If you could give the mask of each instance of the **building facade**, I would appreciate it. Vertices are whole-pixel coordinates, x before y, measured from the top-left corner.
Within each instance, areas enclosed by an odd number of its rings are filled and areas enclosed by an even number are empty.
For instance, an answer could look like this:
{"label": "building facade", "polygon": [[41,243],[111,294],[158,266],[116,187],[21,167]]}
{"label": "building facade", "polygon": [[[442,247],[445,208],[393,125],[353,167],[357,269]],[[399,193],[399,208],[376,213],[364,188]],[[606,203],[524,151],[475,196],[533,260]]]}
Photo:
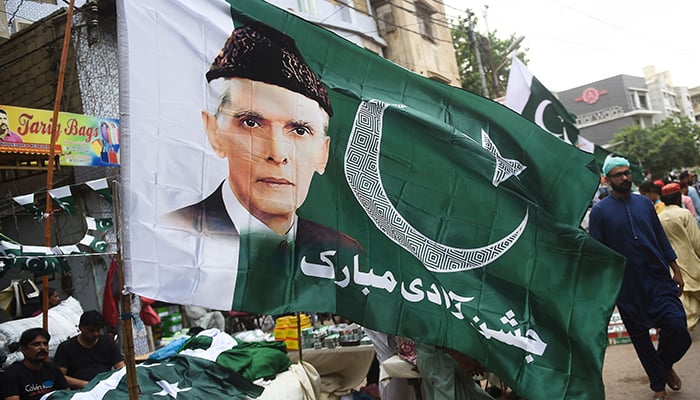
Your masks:
{"label": "building facade", "polygon": [[688,93],[690,97],[693,111],[693,119],[696,123],[700,124],[700,86],[688,89]]}
{"label": "building facade", "polygon": [[442,1],[434,0],[419,0],[412,2],[393,0],[265,0],[270,3],[326,28],[364,48],[392,61],[420,75],[454,86],[460,86],[459,73],[451,36]]}
{"label": "building facade", "polygon": [[644,68],[645,77],[625,75],[614,76],[557,93],[560,100],[569,111],[577,116],[576,124],[582,136],[600,146],[612,145],[613,138],[623,127],[634,125],[647,128],[675,115],[682,115],[695,120],[689,88],[672,86],[669,71],[657,73],[654,67]]}

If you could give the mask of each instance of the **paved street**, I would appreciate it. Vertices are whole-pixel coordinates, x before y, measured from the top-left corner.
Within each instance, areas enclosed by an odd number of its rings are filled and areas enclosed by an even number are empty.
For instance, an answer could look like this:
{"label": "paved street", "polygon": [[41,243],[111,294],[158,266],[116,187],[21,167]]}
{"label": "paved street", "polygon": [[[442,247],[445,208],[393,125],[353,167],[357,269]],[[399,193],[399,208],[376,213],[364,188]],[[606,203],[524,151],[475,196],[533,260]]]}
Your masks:
{"label": "paved street", "polygon": [[[633,348],[632,344],[619,344],[608,346],[605,358],[603,371],[606,396],[606,400],[652,400],[652,393],[649,387],[647,378]],[[700,400],[700,328],[691,333],[693,341],[690,349],[683,359],[674,368],[681,378],[683,383],[682,391],[677,392],[667,389],[671,399],[676,400]]]}

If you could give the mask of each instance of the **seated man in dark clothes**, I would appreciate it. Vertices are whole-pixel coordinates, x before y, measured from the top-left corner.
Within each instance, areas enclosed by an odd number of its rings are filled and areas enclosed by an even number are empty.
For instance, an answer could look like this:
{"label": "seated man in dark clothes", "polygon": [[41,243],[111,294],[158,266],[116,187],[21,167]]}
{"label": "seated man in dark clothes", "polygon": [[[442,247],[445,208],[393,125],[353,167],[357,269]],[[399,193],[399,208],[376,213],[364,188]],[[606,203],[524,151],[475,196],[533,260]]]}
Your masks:
{"label": "seated man in dark clothes", "polygon": [[124,364],[124,359],[118,346],[110,337],[103,335],[101,331],[105,324],[102,316],[98,311],[92,310],[82,314],[79,323],[80,334],[60,344],[56,352],[54,361],[63,373],[70,387],[76,389],[84,387],[89,381],[99,373],[121,368]]}
{"label": "seated man in dark clothes", "polygon": [[11,365],[0,377],[0,399],[7,400],[38,400],[45,394],[57,390],[66,389],[68,386],[66,380],[58,367],[48,361],[50,336],[47,331],[42,328],[32,328],[23,332],[20,338],[20,349],[24,357],[23,361]]}

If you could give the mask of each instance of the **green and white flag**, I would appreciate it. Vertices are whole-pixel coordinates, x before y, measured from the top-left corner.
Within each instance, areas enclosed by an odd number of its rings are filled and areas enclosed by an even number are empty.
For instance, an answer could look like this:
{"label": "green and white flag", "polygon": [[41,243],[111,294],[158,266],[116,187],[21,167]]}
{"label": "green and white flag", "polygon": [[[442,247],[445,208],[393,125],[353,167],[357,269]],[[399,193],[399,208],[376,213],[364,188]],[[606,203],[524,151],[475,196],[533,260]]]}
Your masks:
{"label": "green and white flag", "polygon": [[[262,388],[251,383],[233,370],[221,366],[211,361],[195,357],[181,356],[173,356],[161,362],[140,364],[136,365],[136,374],[139,390],[139,399],[161,400],[166,399],[246,399],[260,395]],[[86,400],[112,400],[129,398],[126,374],[126,367],[114,371],[102,373],[91,380],[86,387],[78,391],[70,390],[59,390],[43,396],[41,400]]]}
{"label": "green and white flag", "polygon": [[86,233],[79,243],[88,247],[98,252],[106,252],[108,245],[102,238],[96,237]]}
{"label": "green and white flag", "polygon": [[49,194],[57,205],[67,213],[72,216],[75,215],[75,205],[70,186],[65,186],[49,190]]}
{"label": "green and white flag", "polygon": [[506,106],[512,109],[548,132],[569,144],[576,146],[579,132],[575,125],[576,117],[567,111],[563,105],[527,68],[517,57],[513,57],[506,92]]}
{"label": "green and white flag", "polygon": [[[606,157],[613,153],[581,136],[575,125],[576,117],[568,111],[550,91],[540,83],[537,79],[517,57],[513,57],[508,83],[506,97],[506,105],[529,120],[534,122],[548,132],[570,144],[574,145],[581,150],[594,155],[597,165],[601,170]],[[639,182],[643,180],[643,168],[638,164],[631,163],[634,182]]]}
{"label": "green and white flag", "polygon": [[69,271],[70,267],[66,260],[61,257],[54,257],[54,255],[62,254],[61,249],[43,246],[25,245],[12,241],[6,240],[0,240],[0,260],[3,264],[3,268],[0,271],[0,277],[11,268],[16,268],[37,275],[45,275],[61,271]]}
{"label": "green and white flag", "polygon": [[593,156],[572,147],[498,103],[414,74],[324,29],[259,0],[217,1],[154,0],[118,2],[121,89],[125,150],[123,161],[126,284],[131,292],[168,302],[269,314],[299,311],[338,313],[369,328],[457,350],[478,360],[528,399],[603,399],[601,371],[608,323],[623,273],[623,258],[576,229],[600,180]]}
{"label": "green and white flag", "polygon": [[13,197],[13,200],[34,215],[34,219],[38,220],[42,220],[44,214],[42,210],[34,204],[34,193]]}
{"label": "green and white flag", "polygon": [[112,218],[101,218],[85,217],[86,223],[88,230],[92,230],[105,231],[113,228],[114,226]]}
{"label": "green and white flag", "polygon": [[106,178],[85,182],[85,184],[97,193],[111,204],[113,203],[112,193]]}

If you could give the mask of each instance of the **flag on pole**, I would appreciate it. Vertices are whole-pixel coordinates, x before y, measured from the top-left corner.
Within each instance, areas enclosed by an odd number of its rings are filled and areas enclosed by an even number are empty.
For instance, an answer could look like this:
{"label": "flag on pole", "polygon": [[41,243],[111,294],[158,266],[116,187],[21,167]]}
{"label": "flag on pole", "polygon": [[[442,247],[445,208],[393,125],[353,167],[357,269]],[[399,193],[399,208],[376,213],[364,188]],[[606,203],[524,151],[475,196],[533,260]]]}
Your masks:
{"label": "flag on pole", "polygon": [[579,132],[575,125],[575,116],[567,111],[561,103],[526,67],[517,57],[513,57],[506,92],[506,105],[529,120],[534,122],[543,129],[567,143],[573,145],[577,143]]}
{"label": "flag on pole", "polygon": [[[597,165],[601,170],[606,157],[613,153],[597,145],[583,137],[575,126],[576,117],[572,114],[559,102],[558,98],[543,85],[538,80],[517,57],[513,57],[506,93],[506,105],[529,120],[534,122],[548,132],[568,143],[576,146],[581,150],[594,155]],[[634,182],[640,182],[644,179],[643,169],[641,165],[632,163],[631,166]]]}
{"label": "flag on pole", "polygon": [[[181,356],[176,355],[161,362],[136,365],[136,373],[140,391],[139,399],[161,400],[166,398],[191,399],[246,399],[260,395],[262,388],[253,384],[234,371],[211,361],[195,357]],[[126,367],[121,369],[99,374],[89,382],[87,386],[80,390],[59,390],[43,396],[41,400],[57,400],[82,399],[101,400],[128,399],[128,386],[126,376]]]}
{"label": "flag on pole", "polygon": [[128,150],[123,155],[126,284],[133,293],[163,301],[268,314],[298,311],[333,312],[373,329],[460,351],[480,361],[526,398],[595,399],[604,397],[601,373],[608,321],[619,289],[623,259],[576,228],[600,179],[592,155],[579,151],[495,102],[414,74],[323,29],[262,1],[155,1],[119,1],[120,75],[124,80],[122,137]]}

